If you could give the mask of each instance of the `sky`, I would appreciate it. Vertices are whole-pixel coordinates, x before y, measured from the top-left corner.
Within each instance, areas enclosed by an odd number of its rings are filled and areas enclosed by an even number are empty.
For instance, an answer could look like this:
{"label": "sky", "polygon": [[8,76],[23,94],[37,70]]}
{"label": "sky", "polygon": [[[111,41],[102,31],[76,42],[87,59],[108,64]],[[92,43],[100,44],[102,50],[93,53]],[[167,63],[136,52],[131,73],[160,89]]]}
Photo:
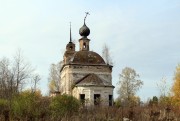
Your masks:
{"label": "sky", "polygon": [[115,99],[117,96],[117,91],[119,76],[123,68],[130,67],[136,70],[144,84],[137,94],[144,100],[156,95],[157,97],[159,94],[159,90],[157,83],[164,77],[170,87],[173,82],[173,78],[176,66],[180,61],[180,0],[99,0],[91,0],[87,1],[81,0],[6,0],[0,0],[0,58],[6,57],[8,58],[12,58],[16,51],[20,48],[23,52],[23,54],[40,75],[41,79],[38,85],[43,94],[48,94],[48,78],[50,65],[53,63],[57,63],[63,59],[63,55],[66,45],[69,41],[69,22],[71,22],[72,28],[72,37],[76,44],[76,50],[79,50],[78,38],[80,40],[79,29],[83,24],[83,20],[85,16],[85,11],[90,13],[86,20],[86,25],[90,28],[91,32],[89,36],[90,42],[90,49],[102,55],[102,47],[105,43],[109,46],[111,55],[114,65],[112,75],[112,82],[115,87],[114,91]]}

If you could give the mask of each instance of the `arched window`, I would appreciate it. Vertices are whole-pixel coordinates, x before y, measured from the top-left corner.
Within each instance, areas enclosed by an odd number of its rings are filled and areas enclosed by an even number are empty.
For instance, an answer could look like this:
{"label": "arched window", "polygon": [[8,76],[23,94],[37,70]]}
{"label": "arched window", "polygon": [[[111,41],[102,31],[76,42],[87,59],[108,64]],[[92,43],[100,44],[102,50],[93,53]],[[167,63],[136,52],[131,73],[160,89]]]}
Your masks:
{"label": "arched window", "polygon": [[74,47],[70,46],[70,50],[74,49],[72,48]]}
{"label": "arched window", "polygon": [[86,47],[86,43],[83,43],[83,49],[87,48]]}

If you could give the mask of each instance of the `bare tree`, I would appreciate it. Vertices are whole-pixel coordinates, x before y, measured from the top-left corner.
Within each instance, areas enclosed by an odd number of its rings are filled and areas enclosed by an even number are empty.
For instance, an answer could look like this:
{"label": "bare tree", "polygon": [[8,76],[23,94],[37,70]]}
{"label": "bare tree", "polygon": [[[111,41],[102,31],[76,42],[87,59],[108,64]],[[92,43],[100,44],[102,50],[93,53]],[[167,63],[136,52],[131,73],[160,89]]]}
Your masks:
{"label": "bare tree", "polygon": [[137,78],[139,78],[139,74],[137,74],[135,70],[131,68],[127,67],[125,67],[122,71],[120,75],[119,75],[120,77],[118,90],[119,98],[125,100],[123,101],[127,101],[128,104],[135,95],[136,93],[143,84],[143,82],[139,79]]}
{"label": "bare tree", "polygon": [[102,52],[102,56],[106,63],[107,64],[113,65],[112,59],[110,55],[110,51],[108,46],[105,44],[103,46]]}
{"label": "bare tree", "polygon": [[39,74],[35,74],[32,79],[32,85],[31,89],[32,87],[32,92],[36,92],[37,90],[37,86],[38,82],[42,79],[41,78]]}
{"label": "bare tree", "polygon": [[16,86],[16,92],[21,91],[24,85],[25,84],[29,81],[30,81],[32,74],[32,73],[34,70],[30,64],[24,60],[24,58],[21,51],[22,50],[18,50],[15,56],[14,57],[14,61],[13,65],[12,70],[13,75]]}
{"label": "bare tree", "polygon": [[22,52],[19,50],[18,50],[12,61],[6,58],[2,58],[0,61],[0,96],[3,98],[11,98],[12,96],[12,94],[17,93],[23,89],[24,85],[30,83],[31,78],[35,77],[33,75],[34,68],[33,70],[32,67],[29,63],[27,63],[22,55]]}
{"label": "bare tree", "polygon": [[2,58],[2,60],[0,60],[0,97],[9,97],[9,96],[12,92],[14,88],[14,84],[10,68],[9,59],[5,58]]}
{"label": "bare tree", "polygon": [[159,90],[160,96],[163,97],[169,96],[171,91],[170,87],[167,82],[167,80],[164,76],[158,83],[157,81],[157,86]]}
{"label": "bare tree", "polygon": [[62,61],[56,64],[51,64],[49,75],[49,79],[48,77],[49,83],[49,88],[50,92],[59,91],[60,91],[60,70],[62,66]]}

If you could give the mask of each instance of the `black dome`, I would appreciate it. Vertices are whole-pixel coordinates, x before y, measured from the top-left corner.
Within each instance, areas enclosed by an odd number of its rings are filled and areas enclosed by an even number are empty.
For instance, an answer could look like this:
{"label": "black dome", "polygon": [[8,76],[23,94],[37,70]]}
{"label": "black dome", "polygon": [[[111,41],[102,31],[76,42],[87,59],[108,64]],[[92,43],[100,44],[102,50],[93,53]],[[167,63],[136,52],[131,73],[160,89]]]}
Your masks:
{"label": "black dome", "polygon": [[86,25],[85,23],[79,30],[79,34],[84,37],[86,37],[90,34],[90,30]]}

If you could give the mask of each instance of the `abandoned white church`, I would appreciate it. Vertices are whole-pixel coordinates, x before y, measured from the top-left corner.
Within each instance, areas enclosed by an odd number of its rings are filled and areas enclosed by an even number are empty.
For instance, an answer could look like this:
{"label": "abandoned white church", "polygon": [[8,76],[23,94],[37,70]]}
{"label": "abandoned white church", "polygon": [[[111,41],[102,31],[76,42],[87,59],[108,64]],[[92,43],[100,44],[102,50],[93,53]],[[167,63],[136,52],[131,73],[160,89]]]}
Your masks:
{"label": "abandoned white church", "polygon": [[63,61],[63,65],[60,71],[61,73],[60,90],[61,94],[66,94],[71,95],[82,101],[85,105],[107,105],[112,106],[113,104],[113,91],[114,87],[112,84],[112,66],[108,64],[106,64],[104,60],[98,53],[91,51],[90,50],[90,39],[88,39],[88,35],[90,34],[90,29],[87,27],[85,22],[87,15],[84,19],[84,24],[79,30],[79,35],[80,33],[81,37],[79,40],[79,49],[80,50],[76,51],[75,46],[71,39],[71,28],[70,31],[70,40],[66,46],[66,50],[64,54]]}

